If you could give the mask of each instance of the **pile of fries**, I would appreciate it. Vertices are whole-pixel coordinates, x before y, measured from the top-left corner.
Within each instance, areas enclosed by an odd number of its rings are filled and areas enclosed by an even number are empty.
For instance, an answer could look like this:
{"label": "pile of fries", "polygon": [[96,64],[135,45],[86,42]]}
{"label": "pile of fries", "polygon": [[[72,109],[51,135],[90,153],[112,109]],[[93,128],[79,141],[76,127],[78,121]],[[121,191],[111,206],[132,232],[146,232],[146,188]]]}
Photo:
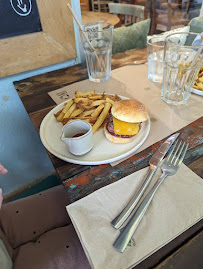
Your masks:
{"label": "pile of fries", "polygon": [[55,114],[56,120],[60,122],[64,125],[72,120],[76,119],[80,119],[88,122],[92,125],[93,133],[94,133],[101,128],[103,128],[105,124],[111,108],[113,104],[121,99],[118,95],[108,95],[104,93],[99,94],[95,94],[95,90],[93,90],[85,93],[76,91],[74,97],[64,104],[64,108]]}
{"label": "pile of fries", "polygon": [[[198,90],[203,91],[203,65],[200,69],[198,74],[193,85],[193,88]],[[180,80],[181,80],[183,75],[184,75],[186,71],[181,69],[178,70],[177,79]],[[179,67],[188,68],[190,66],[191,62],[189,63],[182,64],[184,63],[182,63],[178,64]]]}
{"label": "pile of fries", "polygon": [[203,66],[202,66],[199,71],[197,78],[194,83],[193,88],[195,88],[195,89],[203,91]]}

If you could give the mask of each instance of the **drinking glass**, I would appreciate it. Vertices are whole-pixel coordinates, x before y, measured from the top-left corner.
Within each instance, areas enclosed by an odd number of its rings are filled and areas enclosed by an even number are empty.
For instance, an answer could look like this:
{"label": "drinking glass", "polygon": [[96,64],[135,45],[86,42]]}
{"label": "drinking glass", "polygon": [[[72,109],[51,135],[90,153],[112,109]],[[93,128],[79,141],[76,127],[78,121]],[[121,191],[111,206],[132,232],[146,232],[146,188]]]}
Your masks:
{"label": "drinking glass", "polygon": [[83,31],[80,30],[82,42],[86,58],[87,69],[88,69],[89,80],[95,82],[100,82],[105,81],[109,79],[111,74],[111,62],[112,52],[113,34],[113,30],[114,26],[112,24],[104,22],[96,22],[92,23],[83,25]]}
{"label": "drinking glass", "polygon": [[[164,56],[164,70],[161,99],[167,103],[174,105],[185,104],[190,97],[191,89],[196,78],[200,68],[203,64],[203,47],[201,44],[201,34],[194,33],[190,32],[183,32],[181,33],[175,33],[170,35],[166,37],[165,43]],[[197,39],[200,42],[196,42]]]}
{"label": "drinking glass", "polygon": [[148,65],[148,79],[153,82],[155,82],[162,83],[163,77],[163,65],[164,51],[165,37],[153,37],[148,40],[147,45]]}

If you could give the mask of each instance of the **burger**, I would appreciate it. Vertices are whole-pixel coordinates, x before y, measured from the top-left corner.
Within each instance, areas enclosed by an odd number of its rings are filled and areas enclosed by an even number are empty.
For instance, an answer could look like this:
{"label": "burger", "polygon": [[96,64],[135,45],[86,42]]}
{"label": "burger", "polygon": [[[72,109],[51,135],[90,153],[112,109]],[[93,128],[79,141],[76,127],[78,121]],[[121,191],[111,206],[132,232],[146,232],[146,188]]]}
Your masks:
{"label": "burger", "polygon": [[127,99],[128,100],[121,100],[117,102],[115,102],[111,109],[111,113],[109,113],[109,118],[108,116],[107,122],[104,128],[104,133],[107,139],[112,142],[120,144],[121,143],[127,143],[133,141],[138,133],[141,127],[142,122],[147,120],[148,118],[148,114],[144,104],[140,103],[139,101]]}

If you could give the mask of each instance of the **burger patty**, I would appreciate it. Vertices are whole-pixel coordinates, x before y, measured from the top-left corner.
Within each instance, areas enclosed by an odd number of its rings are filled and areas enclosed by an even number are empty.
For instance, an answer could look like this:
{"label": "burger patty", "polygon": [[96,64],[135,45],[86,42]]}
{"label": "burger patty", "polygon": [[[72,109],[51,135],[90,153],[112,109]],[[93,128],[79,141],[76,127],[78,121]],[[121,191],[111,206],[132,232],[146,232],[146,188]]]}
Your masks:
{"label": "burger patty", "polygon": [[[106,128],[108,132],[112,135],[116,137],[123,138],[129,138],[134,136],[137,134],[133,135],[123,135],[115,134],[114,129],[114,127],[113,118],[111,114],[109,114],[107,121]],[[139,132],[141,127],[141,122],[139,125],[139,129],[138,133]]]}

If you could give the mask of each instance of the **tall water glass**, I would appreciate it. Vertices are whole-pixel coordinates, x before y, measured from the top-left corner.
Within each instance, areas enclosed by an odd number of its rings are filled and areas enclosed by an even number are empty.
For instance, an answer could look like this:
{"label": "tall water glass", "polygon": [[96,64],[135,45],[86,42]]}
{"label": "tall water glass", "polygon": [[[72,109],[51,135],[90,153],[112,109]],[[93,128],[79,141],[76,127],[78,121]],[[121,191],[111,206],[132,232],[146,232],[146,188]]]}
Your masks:
{"label": "tall water glass", "polygon": [[[109,23],[103,22],[96,22],[92,23],[83,25],[83,31],[80,31],[81,37],[82,42],[86,58],[87,69],[88,69],[89,80],[95,82],[100,82],[105,81],[109,79],[111,74],[111,60],[112,54],[113,32],[113,25]],[[85,38],[84,33],[88,39]]]}
{"label": "tall water glass", "polygon": [[164,72],[161,97],[166,103],[174,105],[185,104],[190,97],[191,89],[196,78],[200,68],[203,64],[203,47],[201,44],[201,34],[185,32],[181,33],[175,33],[170,35],[166,37],[165,43],[164,62]]}
{"label": "tall water glass", "polygon": [[147,45],[148,65],[148,78],[150,81],[155,82],[162,83],[163,79],[163,65],[164,51],[165,37],[163,37],[159,36],[161,37],[153,37],[148,40]]}

